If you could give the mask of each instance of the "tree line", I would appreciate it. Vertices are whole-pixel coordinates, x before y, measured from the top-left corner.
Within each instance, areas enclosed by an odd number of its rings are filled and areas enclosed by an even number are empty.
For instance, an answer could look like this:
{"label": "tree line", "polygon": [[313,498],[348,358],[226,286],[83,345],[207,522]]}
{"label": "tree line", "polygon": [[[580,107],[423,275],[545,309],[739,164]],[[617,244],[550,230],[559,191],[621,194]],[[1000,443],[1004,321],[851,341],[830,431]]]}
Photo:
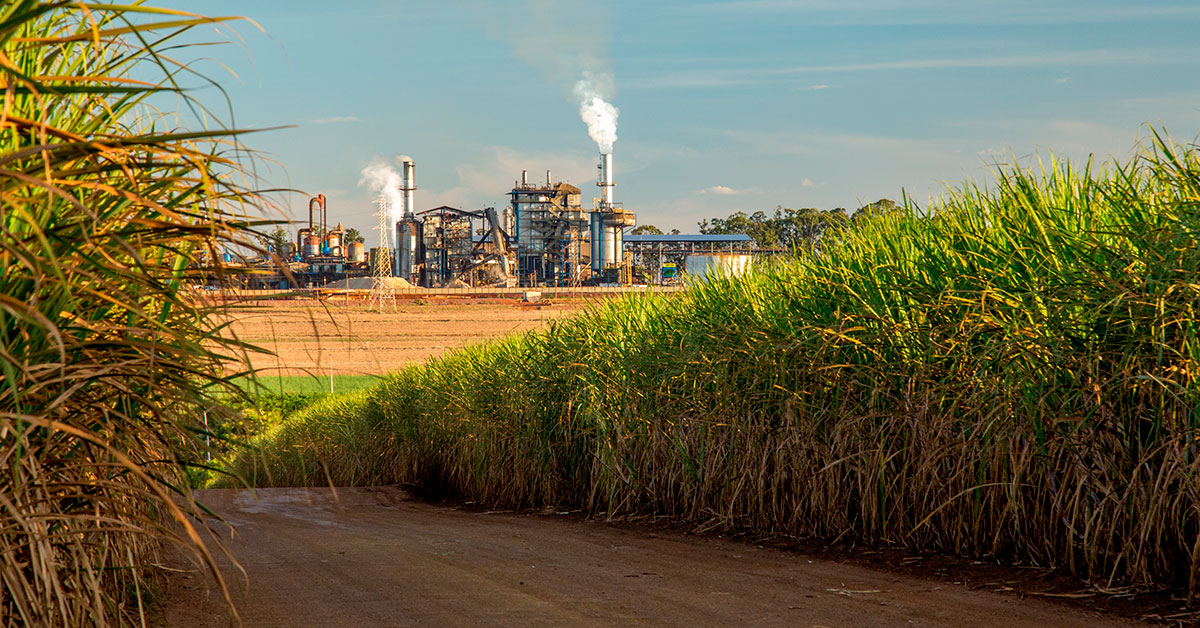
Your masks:
{"label": "tree line", "polygon": [[725,218],[702,219],[698,224],[700,234],[748,234],[760,248],[813,251],[819,249],[824,238],[848,227],[867,216],[899,210],[900,206],[890,199],[880,199],[850,212],[843,208],[824,210],[809,207],[796,209],[778,206],[772,215],[760,210],[750,214],[743,211],[736,212]]}
{"label": "tree line", "polygon": [[[830,210],[822,210],[815,208],[802,208],[796,209],[777,206],[772,215],[760,210],[750,214],[743,211],[736,212],[724,218],[705,219],[698,222],[699,234],[711,235],[745,234],[751,237],[758,248],[809,251],[820,250],[822,239],[843,229],[868,216],[902,209],[897,203],[889,199],[882,199],[862,206],[852,212],[840,207]],[[634,235],[648,234],[664,235],[663,231],[653,225],[640,225],[629,232]],[[676,235],[680,233],[677,228],[670,232]]]}

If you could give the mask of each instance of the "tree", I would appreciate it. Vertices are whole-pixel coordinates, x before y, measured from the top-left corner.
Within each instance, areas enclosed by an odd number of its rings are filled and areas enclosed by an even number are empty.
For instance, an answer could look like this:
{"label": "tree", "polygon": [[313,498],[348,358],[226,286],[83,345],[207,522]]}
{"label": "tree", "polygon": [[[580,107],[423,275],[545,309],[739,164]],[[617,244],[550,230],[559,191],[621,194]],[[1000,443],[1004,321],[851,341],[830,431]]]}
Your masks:
{"label": "tree", "polygon": [[739,211],[726,218],[715,218],[699,222],[700,232],[704,234],[748,234],[759,247],[812,252],[820,250],[824,239],[846,227],[850,221],[844,209],[839,208],[831,211],[808,208],[793,209],[777,206],[772,216],[760,211],[749,214]]}
{"label": "tree", "polygon": [[346,243],[357,242],[362,244],[365,240],[361,234],[356,228],[351,227],[345,230],[345,239]]}
{"label": "tree", "polygon": [[857,221],[864,218],[902,211],[905,209],[893,201],[885,198],[863,206],[854,212],[851,219]]}
{"label": "tree", "polygon": [[264,250],[282,256],[286,250],[290,242],[290,235],[283,227],[277,225],[274,230],[266,234],[257,236],[258,241]]}
{"label": "tree", "polygon": [[630,235],[663,235],[663,231],[653,225],[639,225],[630,231]]}
{"label": "tree", "polygon": [[760,247],[769,248],[777,247],[779,239],[776,226],[764,212],[758,211],[748,216],[744,211],[738,211],[724,219],[716,218],[701,221],[698,225],[701,234],[742,234],[749,235]]}

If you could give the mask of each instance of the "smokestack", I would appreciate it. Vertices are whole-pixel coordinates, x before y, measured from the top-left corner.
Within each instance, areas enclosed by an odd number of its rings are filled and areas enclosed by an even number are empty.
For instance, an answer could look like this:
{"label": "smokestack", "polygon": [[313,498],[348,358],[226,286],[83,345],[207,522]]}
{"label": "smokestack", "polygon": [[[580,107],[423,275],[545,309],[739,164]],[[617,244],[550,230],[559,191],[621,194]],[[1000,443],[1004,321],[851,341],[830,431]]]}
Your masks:
{"label": "smokestack", "polygon": [[528,187],[528,170],[522,170],[521,181],[521,187],[524,188]]}
{"label": "smokestack", "polygon": [[403,212],[402,217],[405,219],[410,219],[414,217],[415,210],[414,203],[414,196],[413,192],[417,189],[415,183],[415,163],[409,159],[403,160],[403,187],[400,189],[404,192],[403,199]]}
{"label": "smokestack", "polygon": [[612,206],[612,188],[615,184],[613,182],[613,176],[612,153],[601,153],[601,178],[598,184],[602,189],[602,205],[607,206]]}
{"label": "smokestack", "polygon": [[546,181],[547,187],[552,187],[552,185],[551,170],[547,170],[546,173]]}

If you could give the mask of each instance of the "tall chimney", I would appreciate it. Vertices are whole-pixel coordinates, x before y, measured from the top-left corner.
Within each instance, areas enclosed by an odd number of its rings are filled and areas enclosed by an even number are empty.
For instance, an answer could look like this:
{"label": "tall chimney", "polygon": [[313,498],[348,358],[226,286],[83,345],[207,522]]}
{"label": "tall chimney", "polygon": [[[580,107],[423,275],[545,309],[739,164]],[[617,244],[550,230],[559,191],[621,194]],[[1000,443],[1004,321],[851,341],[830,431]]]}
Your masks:
{"label": "tall chimney", "polygon": [[612,206],[612,188],[615,184],[613,182],[613,176],[612,153],[601,153],[601,179],[598,185],[602,188],[602,204],[608,206]]}
{"label": "tall chimney", "polygon": [[412,160],[406,159],[403,163],[403,186],[401,189],[404,193],[403,197],[404,203],[402,218],[406,219],[410,219],[414,217],[415,210],[414,203],[414,196],[413,192],[417,189],[415,183],[415,165]]}
{"label": "tall chimney", "polygon": [[521,188],[528,188],[528,170],[522,170],[521,179]]}

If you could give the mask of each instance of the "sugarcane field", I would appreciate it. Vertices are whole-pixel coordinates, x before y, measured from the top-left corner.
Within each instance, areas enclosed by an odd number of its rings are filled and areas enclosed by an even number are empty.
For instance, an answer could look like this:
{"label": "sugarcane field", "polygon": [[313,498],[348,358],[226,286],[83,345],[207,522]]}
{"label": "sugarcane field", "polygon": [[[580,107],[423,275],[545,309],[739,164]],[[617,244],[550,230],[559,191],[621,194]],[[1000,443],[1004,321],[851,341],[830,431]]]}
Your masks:
{"label": "sugarcane field", "polygon": [[1191,2],[826,0],[314,2],[4,0],[0,15],[0,627],[883,626],[1200,626],[1200,204],[1200,55],[1200,7]]}

